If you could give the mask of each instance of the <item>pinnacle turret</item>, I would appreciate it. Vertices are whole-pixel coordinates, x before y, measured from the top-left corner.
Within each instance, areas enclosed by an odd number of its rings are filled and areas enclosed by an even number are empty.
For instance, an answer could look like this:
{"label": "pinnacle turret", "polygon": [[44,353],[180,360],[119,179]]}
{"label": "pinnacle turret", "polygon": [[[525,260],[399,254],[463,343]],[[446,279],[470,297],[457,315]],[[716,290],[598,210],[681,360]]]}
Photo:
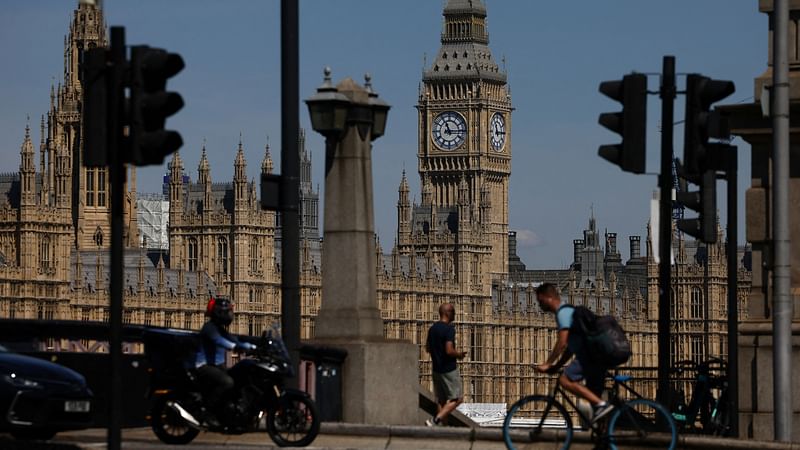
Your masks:
{"label": "pinnacle turret", "polygon": [[432,65],[424,74],[425,80],[459,78],[490,79],[506,82],[506,75],[498,66],[494,60],[488,47],[489,37],[486,25],[486,8],[481,0],[449,0],[443,11],[444,21],[441,39],[441,47]]}
{"label": "pinnacle turret", "polygon": [[261,170],[262,174],[271,174],[274,168],[273,161],[271,157],[270,150],[269,142],[267,140],[267,144],[265,146],[265,152],[263,160],[262,159]]}
{"label": "pinnacle turret", "polygon": [[169,164],[170,173],[171,177],[171,181],[178,183],[182,182],[181,178],[183,166],[179,151],[177,151],[173,154],[173,158]]}
{"label": "pinnacle turret", "polygon": [[402,174],[401,182],[398,191],[400,195],[401,200],[405,199],[406,203],[408,202],[408,196],[410,191],[408,182],[405,169],[403,169]]}
{"label": "pinnacle turret", "polygon": [[201,159],[198,168],[198,182],[204,184],[210,184],[211,180],[210,175],[210,168],[207,156],[205,143],[204,142],[202,149]]}
{"label": "pinnacle turret", "polygon": [[246,161],[245,159],[242,141],[241,135],[240,133],[240,137],[234,165],[234,182],[246,182]]}
{"label": "pinnacle turret", "polygon": [[30,128],[29,124],[26,124],[23,143],[20,150],[21,157],[21,166],[20,171],[24,173],[35,173],[34,154],[34,146],[33,146],[30,134]]}

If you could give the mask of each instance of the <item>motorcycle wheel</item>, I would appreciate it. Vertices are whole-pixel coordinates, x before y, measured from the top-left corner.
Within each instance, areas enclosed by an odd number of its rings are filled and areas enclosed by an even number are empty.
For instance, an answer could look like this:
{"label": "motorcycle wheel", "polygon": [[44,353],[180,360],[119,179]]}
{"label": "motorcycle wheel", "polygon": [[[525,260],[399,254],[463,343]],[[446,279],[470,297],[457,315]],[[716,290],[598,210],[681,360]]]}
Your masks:
{"label": "motorcycle wheel", "polygon": [[276,408],[267,412],[267,431],[272,440],[280,447],[292,446],[303,447],[311,444],[319,432],[320,426],[320,419],[315,405],[311,399],[299,393],[287,392],[281,400]]}
{"label": "motorcycle wheel", "polygon": [[191,426],[184,421],[177,412],[168,406],[167,402],[174,400],[168,396],[161,396],[155,402],[151,412],[151,427],[154,433],[163,443],[173,445],[182,445],[187,444],[193,440],[199,433],[198,429]]}

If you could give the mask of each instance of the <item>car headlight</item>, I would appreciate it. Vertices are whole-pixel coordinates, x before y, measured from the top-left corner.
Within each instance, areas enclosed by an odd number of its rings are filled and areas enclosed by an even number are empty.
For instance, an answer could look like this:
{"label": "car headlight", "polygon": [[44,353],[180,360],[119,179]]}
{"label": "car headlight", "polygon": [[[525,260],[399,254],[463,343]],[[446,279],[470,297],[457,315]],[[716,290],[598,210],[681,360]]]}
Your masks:
{"label": "car headlight", "polygon": [[19,376],[14,373],[8,375],[4,375],[4,379],[8,382],[14,386],[21,388],[32,389],[38,389],[43,387],[39,382]]}

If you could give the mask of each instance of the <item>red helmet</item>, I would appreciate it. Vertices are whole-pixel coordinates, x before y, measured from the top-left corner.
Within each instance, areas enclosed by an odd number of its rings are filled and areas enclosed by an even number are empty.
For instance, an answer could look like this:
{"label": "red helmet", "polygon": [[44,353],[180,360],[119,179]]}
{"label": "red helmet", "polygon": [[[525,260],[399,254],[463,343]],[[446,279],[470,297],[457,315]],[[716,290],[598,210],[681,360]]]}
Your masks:
{"label": "red helmet", "polygon": [[226,326],[232,322],[234,313],[232,304],[229,299],[222,297],[211,297],[208,301],[205,314],[210,317],[212,321],[221,325]]}

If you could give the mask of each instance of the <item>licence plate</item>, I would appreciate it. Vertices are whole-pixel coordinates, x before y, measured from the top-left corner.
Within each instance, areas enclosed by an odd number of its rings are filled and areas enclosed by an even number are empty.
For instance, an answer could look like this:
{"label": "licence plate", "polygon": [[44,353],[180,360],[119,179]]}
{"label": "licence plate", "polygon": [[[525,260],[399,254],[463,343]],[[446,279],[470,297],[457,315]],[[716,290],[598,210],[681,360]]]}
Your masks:
{"label": "licence plate", "polygon": [[90,411],[90,401],[65,401],[64,408],[64,412],[79,412],[84,413]]}

